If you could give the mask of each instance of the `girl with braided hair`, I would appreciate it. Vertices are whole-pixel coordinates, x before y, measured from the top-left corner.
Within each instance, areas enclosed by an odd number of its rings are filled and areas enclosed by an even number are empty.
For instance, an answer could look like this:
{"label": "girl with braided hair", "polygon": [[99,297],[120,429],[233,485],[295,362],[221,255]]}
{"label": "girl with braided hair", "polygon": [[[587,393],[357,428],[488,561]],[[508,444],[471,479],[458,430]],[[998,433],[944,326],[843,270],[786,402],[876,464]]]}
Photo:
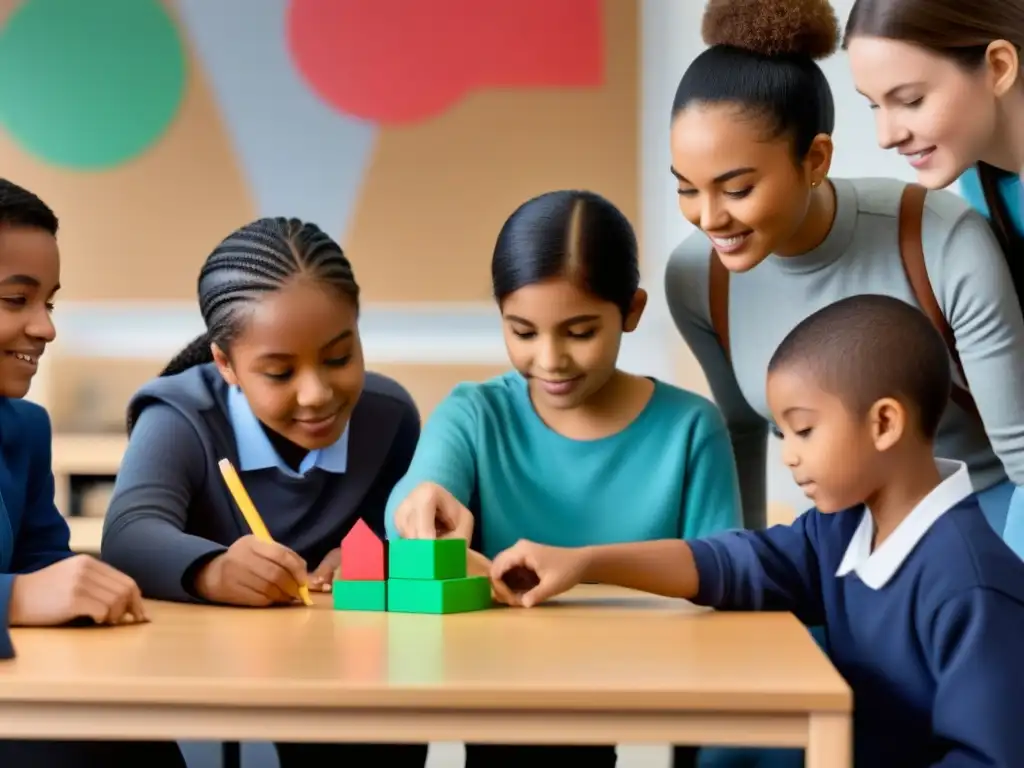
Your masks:
{"label": "girl with braided hair", "polygon": [[[365,371],[358,325],[359,288],[341,247],[315,225],[288,218],[265,218],[241,227],[214,249],[198,276],[198,298],[207,331],[191,343],[131,399],[128,409],[129,440],[103,530],[102,557],[136,579],[144,595],[157,599],[265,607],[295,601],[301,585],[326,590],[338,564],[337,546],[359,518],[384,537],[384,509],[392,487],[406,473],[419,437],[420,417],[410,396],[396,381]],[[383,761],[401,766],[424,766],[427,745],[347,745],[277,744],[281,767],[326,763],[360,765]],[[216,465],[226,456],[238,470],[276,544],[257,541],[235,509]]]}

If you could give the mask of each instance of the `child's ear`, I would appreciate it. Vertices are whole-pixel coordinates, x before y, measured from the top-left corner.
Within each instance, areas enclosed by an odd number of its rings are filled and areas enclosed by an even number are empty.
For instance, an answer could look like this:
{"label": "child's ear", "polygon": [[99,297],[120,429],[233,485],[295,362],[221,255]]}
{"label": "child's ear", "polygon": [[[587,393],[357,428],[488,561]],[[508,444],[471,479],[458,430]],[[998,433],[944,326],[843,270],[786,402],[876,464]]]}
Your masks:
{"label": "child's ear", "polygon": [[641,317],[645,309],[648,299],[648,295],[646,291],[642,289],[638,289],[634,295],[628,312],[623,323],[623,331],[628,333],[634,331],[638,326]]}
{"label": "child's ear", "polygon": [[869,415],[869,422],[872,433],[872,440],[878,452],[883,452],[892,448],[902,438],[907,426],[907,413],[905,407],[897,400],[893,398],[882,398],[872,405]]}
{"label": "child's ear", "polygon": [[225,381],[232,386],[238,386],[237,378],[233,372],[229,358],[217,344],[211,344],[211,351],[214,362]]}

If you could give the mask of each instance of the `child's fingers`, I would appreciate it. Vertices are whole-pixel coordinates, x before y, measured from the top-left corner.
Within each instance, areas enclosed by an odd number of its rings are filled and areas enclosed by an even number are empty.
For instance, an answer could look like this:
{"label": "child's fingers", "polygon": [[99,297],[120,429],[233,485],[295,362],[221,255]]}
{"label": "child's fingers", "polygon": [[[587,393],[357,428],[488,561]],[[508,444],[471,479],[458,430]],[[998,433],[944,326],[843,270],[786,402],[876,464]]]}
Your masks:
{"label": "child's fingers", "polygon": [[557,581],[552,578],[541,578],[540,582],[535,587],[519,597],[520,602],[523,606],[528,608],[539,604],[547,600],[556,595],[560,591]]}
{"label": "child's fingers", "polygon": [[495,598],[500,602],[510,606],[514,606],[519,604],[518,598],[505,582],[500,578],[496,579],[492,577],[490,581]]}
{"label": "child's fingers", "polygon": [[460,538],[470,540],[473,532],[474,520],[472,515],[459,501],[449,494],[440,494],[437,503],[435,526],[435,533],[438,520],[442,520],[446,538]]}
{"label": "child's fingers", "polygon": [[501,552],[492,560],[490,572],[492,581],[500,581],[508,571],[524,565],[523,560],[523,554],[518,545],[514,546]]}

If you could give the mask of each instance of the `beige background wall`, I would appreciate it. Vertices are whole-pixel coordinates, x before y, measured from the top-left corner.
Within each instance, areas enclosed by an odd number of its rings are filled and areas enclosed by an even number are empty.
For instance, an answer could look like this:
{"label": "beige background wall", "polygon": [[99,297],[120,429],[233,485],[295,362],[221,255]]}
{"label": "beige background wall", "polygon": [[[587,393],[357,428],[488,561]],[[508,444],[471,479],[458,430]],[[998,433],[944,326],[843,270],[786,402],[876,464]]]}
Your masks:
{"label": "beige background wall", "polygon": [[[489,254],[500,225],[515,206],[534,194],[560,187],[588,187],[609,196],[635,222],[639,213],[638,128],[639,82],[637,1],[603,0],[603,83],[596,87],[496,88],[473,92],[437,116],[409,124],[379,126],[348,230],[331,232],[349,251],[368,302],[437,302],[489,300]],[[140,157],[107,171],[85,172],[54,167],[25,152],[7,135],[0,131],[0,165],[3,175],[33,189],[56,209],[62,221],[64,301],[192,300],[199,265],[216,242],[235,227],[260,215],[203,64],[184,31],[188,60],[187,88],[179,113],[164,136]],[[280,124],[280,153],[317,153],[317,147],[303,144],[303,126],[277,114],[273,91],[265,94],[266,119]],[[304,189],[293,190],[294,210],[302,210]],[[276,4],[253,2],[254,15]],[[7,14],[17,1],[0,0]],[[167,7],[177,16],[177,4],[168,0]],[[237,34],[246,34],[243,20]]]}
{"label": "beige background wall", "polygon": [[[266,121],[277,160],[322,163],[321,174],[337,174],[340,186],[359,168],[354,205],[336,220],[319,222],[342,243],[352,260],[364,295],[363,331],[369,366],[397,378],[411,391],[425,417],[456,382],[491,377],[508,368],[490,299],[489,262],[495,236],[507,215],[528,197],[554,188],[581,187],[603,192],[639,225],[639,18],[637,0],[600,0],[600,73],[592,84],[476,88],[440,112],[411,122],[374,124],[365,165],[338,163],[328,146],[318,146],[304,110],[281,113],[283,99],[275,80],[260,90],[250,119]],[[0,130],[0,173],[34,191],[55,208],[61,220],[62,288],[55,317],[60,333],[31,395],[49,406],[58,431],[122,430],[124,408],[131,393],[201,329],[194,293],[199,266],[214,245],[232,229],[259,216],[324,209],[314,186],[303,186],[285,172],[276,180],[281,207],[266,211],[254,181],[253,156],[240,141],[233,122],[231,83],[242,89],[253,85],[224,75],[210,54],[211,21],[265,46],[268,24],[282,37],[285,0],[219,1],[219,11],[189,0],[163,0],[184,45],[187,75],[182,103],[165,133],[140,155],[115,167],[92,171],[55,166],[25,150],[12,135]],[[0,0],[0,22],[22,3],[18,0]],[[465,349],[451,339],[464,331],[480,336]],[[239,21],[223,16],[229,8],[246,10]],[[326,101],[304,105],[324,114]],[[307,87],[292,71],[293,88]]]}

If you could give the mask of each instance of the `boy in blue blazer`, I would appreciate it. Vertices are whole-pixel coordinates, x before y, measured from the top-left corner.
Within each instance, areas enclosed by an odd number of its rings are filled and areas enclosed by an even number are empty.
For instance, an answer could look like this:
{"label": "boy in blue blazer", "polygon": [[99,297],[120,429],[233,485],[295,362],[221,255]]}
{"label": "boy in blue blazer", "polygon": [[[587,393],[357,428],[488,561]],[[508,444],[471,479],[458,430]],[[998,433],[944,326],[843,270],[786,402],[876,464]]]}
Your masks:
{"label": "boy in blue blazer", "polygon": [[[131,578],[94,558],[71,552],[69,527],[54,504],[54,483],[51,468],[51,426],[45,409],[24,400],[46,346],[57,335],[50,315],[59,285],[60,261],[56,238],[58,222],[53,212],[34,194],[0,178],[0,629],[0,658],[14,657],[7,626],[56,626],[78,619],[90,619],[98,624],[144,623],[147,619],[139,588]],[[9,767],[55,765],[71,768],[185,766],[174,744],[75,742],[0,741],[0,766]]]}

